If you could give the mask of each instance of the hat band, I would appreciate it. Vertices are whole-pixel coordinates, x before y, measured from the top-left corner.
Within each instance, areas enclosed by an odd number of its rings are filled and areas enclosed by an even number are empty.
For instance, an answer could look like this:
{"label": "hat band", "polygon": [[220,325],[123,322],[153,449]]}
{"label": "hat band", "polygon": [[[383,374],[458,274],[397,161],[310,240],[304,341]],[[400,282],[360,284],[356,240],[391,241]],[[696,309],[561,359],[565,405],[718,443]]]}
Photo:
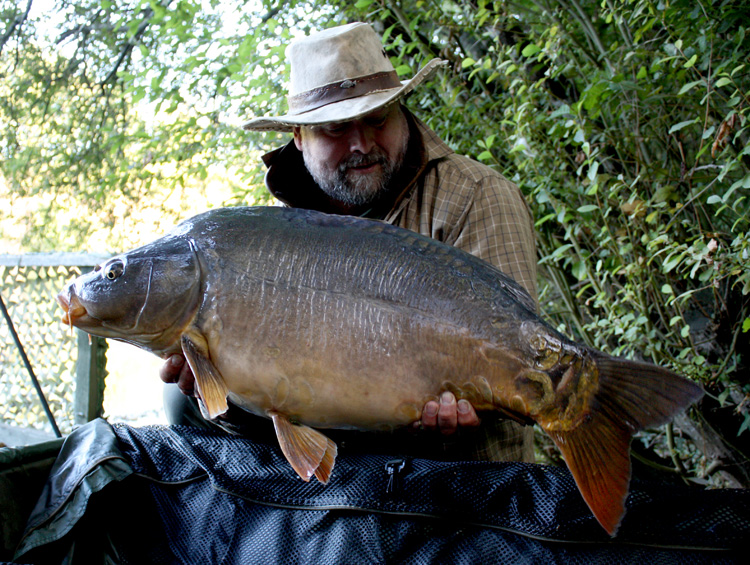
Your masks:
{"label": "hat band", "polygon": [[314,110],[331,103],[361,96],[374,92],[403,86],[394,70],[365,76],[354,79],[333,83],[288,97],[289,115],[295,115]]}

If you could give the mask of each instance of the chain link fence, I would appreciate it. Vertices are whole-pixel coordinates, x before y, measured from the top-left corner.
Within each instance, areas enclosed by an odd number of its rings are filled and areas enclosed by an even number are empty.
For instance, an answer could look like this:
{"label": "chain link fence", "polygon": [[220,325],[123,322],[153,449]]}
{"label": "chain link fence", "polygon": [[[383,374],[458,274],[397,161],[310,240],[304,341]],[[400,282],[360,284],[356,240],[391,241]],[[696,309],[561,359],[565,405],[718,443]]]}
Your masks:
{"label": "chain link fence", "polygon": [[[68,434],[76,422],[74,410],[78,353],[78,338],[76,329],[72,331],[61,323],[62,310],[56,300],[56,296],[66,283],[101,261],[101,257],[78,254],[32,254],[20,256],[0,256],[0,291],[20,340],[61,432]],[[17,427],[50,432],[52,429],[6,321],[0,318],[0,423]]]}

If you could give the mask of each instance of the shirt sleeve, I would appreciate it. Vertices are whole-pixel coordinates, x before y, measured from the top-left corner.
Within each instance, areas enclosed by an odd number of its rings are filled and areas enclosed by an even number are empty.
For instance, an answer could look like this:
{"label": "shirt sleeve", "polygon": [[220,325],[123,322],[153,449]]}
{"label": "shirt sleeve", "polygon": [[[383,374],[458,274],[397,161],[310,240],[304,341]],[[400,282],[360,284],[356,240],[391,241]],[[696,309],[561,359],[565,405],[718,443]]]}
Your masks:
{"label": "shirt sleeve", "polygon": [[471,199],[461,219],[454,228],[454,232],[448,235],[447,242],[480,258],[494,265],[521,285],[537,302],[537,267],[536,246],[533,219],[528,205],[518,187],[500,175],[493,172],[476,181]]}

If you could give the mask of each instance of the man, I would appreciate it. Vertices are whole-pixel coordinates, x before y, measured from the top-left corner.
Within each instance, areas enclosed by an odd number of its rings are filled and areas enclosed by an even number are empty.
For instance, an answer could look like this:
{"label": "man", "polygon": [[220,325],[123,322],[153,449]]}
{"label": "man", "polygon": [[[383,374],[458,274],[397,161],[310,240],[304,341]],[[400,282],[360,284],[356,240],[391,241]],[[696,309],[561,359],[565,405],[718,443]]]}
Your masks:
{"label": "man", "polygon": [[[247,130],[293,132],[293,142],[265,156],[266,184],[270,192],[284,205],[380,219],[454,245],[496,265],[526,288],[536,300],[536,259],[532,216],[518,188],[492,169],[455,153],[401,104],[402,99],[435,71],[443,62],[434,58],[409,81],[399,81],[377,35],[368,24],[355,23],[323,31],[292,43],[286,52],[291,64],[287,115],[254,119],[243,125]],[[534,461],[530,429],[525,430],[513,422],[486,418],[481,426],[473,407],[465,400],[457,402],[453,394],[445,393],[438,402],[427,402],[417,426],[433,433],[388,435],[347,432],[329,434],[343,446],[358,444],[371,451],[381,439],[383,450],[451,460],[469,459]],[[160,374],[165,382],[175,382],[187,397],[193,394],[193,377],[183,359],[177,355],[165,364]],[[229,419],[243,420],[243,414],[230,413]],[[167,405],[178,403],[173,392]],[[178,413],[169,420],[181,421]]]}

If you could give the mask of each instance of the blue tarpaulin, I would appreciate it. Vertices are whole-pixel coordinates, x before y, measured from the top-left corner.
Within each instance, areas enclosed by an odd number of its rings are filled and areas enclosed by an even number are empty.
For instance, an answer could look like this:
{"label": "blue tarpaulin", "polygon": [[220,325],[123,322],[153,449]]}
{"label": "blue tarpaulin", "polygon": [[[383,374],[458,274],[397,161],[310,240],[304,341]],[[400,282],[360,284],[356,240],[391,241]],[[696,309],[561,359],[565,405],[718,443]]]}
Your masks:
{"label": "blue tarpaulin", "polygon": [[519,463],[462,462],[450,463],[383,455],[339,455],[330,483],[303,482],[292,470],[276,445],[260,443],[225,433],[189,427],[130,427],[98,420],[78,429],[66,439],[28,523],[14,560],[19,563],[243,563],[541,563],[734,563],[747,549],[750,538],[750,492],[743,490],[716,490],[633,481],[626,514],[617,537],[610,538],[591,515],[567,470],[548,466]]}

